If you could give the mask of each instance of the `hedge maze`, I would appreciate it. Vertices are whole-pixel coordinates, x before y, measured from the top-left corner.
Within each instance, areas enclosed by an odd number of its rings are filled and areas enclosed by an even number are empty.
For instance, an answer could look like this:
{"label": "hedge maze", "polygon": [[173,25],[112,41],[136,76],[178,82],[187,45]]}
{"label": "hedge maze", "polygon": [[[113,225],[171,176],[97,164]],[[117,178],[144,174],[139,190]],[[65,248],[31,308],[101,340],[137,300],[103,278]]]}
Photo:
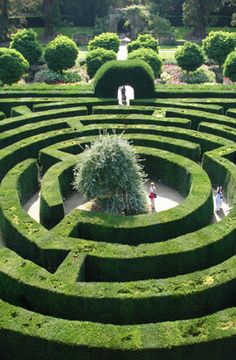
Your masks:
{"label": "hedge maze", "polygon": [[[80,359],[175,360],[179,359],[214,360],[235,359],[236,341],[236,138],[236,94],[227,92],[155,92],[153,99],[135,99],[129,108],[118,106],[116,99],[98,98],[92,93],[81,93],[65,90],[61,91],[1,92],[0,100],[0,227],[3,240],[0,249],[0,351],[2,360],[31,359]],[[157,179],[180,192],[186,199],[175,208],[158,213],[134,216],[115,216],[75,209],[66,215],[64,201],[72,192],[73,168],[85,145],[90,143],[102,130],[122,132],[134,145],[144,160],[145,170],[151,179]],[[231,212],[218,223],[212,223],[213,213],[212,188],[222,184]],[[24,205],[40,188],[40,224],[32,219],[24,209]]]}

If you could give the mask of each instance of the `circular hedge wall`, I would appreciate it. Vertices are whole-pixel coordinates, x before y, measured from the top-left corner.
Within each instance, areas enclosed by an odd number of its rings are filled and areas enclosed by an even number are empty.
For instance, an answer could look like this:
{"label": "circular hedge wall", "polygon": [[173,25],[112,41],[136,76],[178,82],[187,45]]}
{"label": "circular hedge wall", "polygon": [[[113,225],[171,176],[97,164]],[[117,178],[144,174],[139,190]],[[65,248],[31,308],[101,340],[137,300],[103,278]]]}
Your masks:
{"label": "circular hedge wall", "polygon": [[135,96],[136,98],[140,98],[153,97],[155,88],[154,83],[154,77],[153,72],[151,68],[148,64],[143,61],[139,60],[133,60],[119,61],[115,60],[117,61],[112,61],[105,64],[101,67],[95,76],[94,83],[94,91],[96,96],[100,97],[113,98],[117,98],[117,94],[118,88],[122,85],[129,85],[134,88]]}

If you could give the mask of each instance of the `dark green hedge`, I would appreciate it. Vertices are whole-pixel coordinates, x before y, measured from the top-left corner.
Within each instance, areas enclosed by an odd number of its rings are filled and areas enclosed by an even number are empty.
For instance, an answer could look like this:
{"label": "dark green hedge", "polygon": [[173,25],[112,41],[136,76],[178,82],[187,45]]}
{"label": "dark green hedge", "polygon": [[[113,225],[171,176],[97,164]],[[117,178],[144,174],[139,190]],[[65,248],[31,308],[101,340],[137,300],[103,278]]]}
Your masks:
{"label": "dark green hedge", "polygon": [[117,98],[118,88],[122,85],[129,85],[133,87],[135,94],[135,98],[140,98],[153,97],[154,93],[154,78],[152,70],[149,65],[144,62],[140,60],[127,60],[125,61],[112,61],[105,64],[99,69],[95,76],[94,81],[94,91],[96,96],[100,97],[113,98]]}
{"label": "dark green hedge", "polygon": [[177,321],[173,323],[162,323],[145,325],[116,327],[109,325],[63,320],[41,315],[0,301],[0,308],[2,316],[2,330],[0,336],[0,349],[4,360],[14,360],[18,359],[31,360],[33,355],[36,360],[42,359],[45,355],[52,360],[75,360],[79,359],[83,360],[106,359],[121,360],[142,360],[147,359],[174,360],[178,359],[186,360],[190,358],[194,360],[234,360],[236,334],[234,326],[230,326],[235,315],[235,308],[225,310],[212,315],[197,319]]}

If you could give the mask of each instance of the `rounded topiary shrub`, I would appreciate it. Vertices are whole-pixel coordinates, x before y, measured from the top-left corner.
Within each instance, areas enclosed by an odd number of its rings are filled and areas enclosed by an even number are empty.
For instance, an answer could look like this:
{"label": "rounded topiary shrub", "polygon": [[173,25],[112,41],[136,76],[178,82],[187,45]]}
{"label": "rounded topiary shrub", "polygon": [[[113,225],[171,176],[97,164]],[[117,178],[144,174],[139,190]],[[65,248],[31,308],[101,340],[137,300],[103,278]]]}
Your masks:
{"label": "rounded topiary shrub", "polygon": [[21,53],[14,49],[4,48],[0,48],[0,82],[3,84],[8,84],[10,85],[19,81],[23,74],[25,74],[29,67],[29,63],[28,62]]}
{"label": "rounded topiary shrub", "polygon": [[75,65],[78,55],[78,48],[74,41],[67,37],[62,35],[59,35],[47,45],[45,52],[45,59],[47,63],[49,69],[62,72],[63,70],[71,68]]}
{"label": "rounded topiary shrub", "polygon": [[180,66],[183,70],[190,71],[194,71],[204,63],[204,55],[202,50],[201,47],[194,43],[188,42],[186,42],[181,48],[176,51],[175,58],[177,62],[178,66]]}
{"label": "rounded topiary shrub", "polygon": [[233,51],[228,55],[224,64],[224,76],[228,78],[232,81],[236,81],[236,51]]}
{"label": "rounded topiary shrub", "polygon": [[145,35],[139,34],[136,40],[133,41],[128,44],[128,52],[130,53],[135,50],[142,48],[146,48],[151,49],[156,52],[158,53],[158,44],[159,44],[158,40],[153,37],[152,35],[148,34],[143,34]]}
{"label": "rounded topiary shrub", "polygon": [[89,50],[93,50],[97,48],[102,48],[106,50],[112,50],[116,53],[117,53],[119,49],[120,41],[118,36],[116,33],[106,32],[108,33],[103,33],[97,36],[96,36],[90,41],[88,46]]}
{"label": "rounded topiary shrub", "polygon": [[95,76],[94,81],[94,87],[95,95],[99,97],[117,98],[117,94],[118,88],[122,85],[129,85],[134,88],[135,98],[144,98],[153,97],[155,89],[154,82],[154,77],[153,72],[150,66],[145,62],[141,60],[132,60],[120,61],[114,60],[116,61],[111,61],[103,65],[98,71]]}
{"label": "rounded topiary shrub", "polygon": [[38,41],[37,40],[37,35],[32,29],[28,30],[29,29],[22,29],[24,30],[20,30],[15,34],[13,36],[10,45],[11,48],[16,50],[20,52],[25,58],[29,63],[30,65],[37,64],[42,54],[42,50],[40,45]]}
{"label": "rounded topiary shrub", "polygon": [[130,53],[128,57],[130,60],[135,59],[140,59],[148,63],[151,67],[153,71],[155,77],[159,76],[161,72],[162,65],[162,61],[160,57],[154,50],[145,48],[140,48]]}
{"label": "rounded topiary shrub", "polygon": [[110,50],[106,50],[102,48],[98,48],[88,52],[86,59],[87,72],[90,78],[93,78],[96,73],[101,66],[107,62],[112,60],[116,60],[116,54],[114,51]]}
{"label": "rounded topiary shrub", "polygon": [[209,33],[209,34],[203,41],[203,47],[204,51],[208,58],[214,61],[221,67],[224,63],[228,54],[233,51],[236,45],[236,37],[234,33],[232,33],[221,31],[213,31]]}
{"label": "rounded topiary shrub", "polygon": [[79,158],[79,162],[75,168],[75,178],[74,185],[76,189],[80,191],[90,200],[94,200],[99,210],[114,214],[123,214],[130,215],[143,213],[147,212],[148,207],[146,193],[144,183],[146,177],[140,164],[140,160],[133,147],[124,139],[119,135],[101,135],[93,142],[91,146],[86,148]]}

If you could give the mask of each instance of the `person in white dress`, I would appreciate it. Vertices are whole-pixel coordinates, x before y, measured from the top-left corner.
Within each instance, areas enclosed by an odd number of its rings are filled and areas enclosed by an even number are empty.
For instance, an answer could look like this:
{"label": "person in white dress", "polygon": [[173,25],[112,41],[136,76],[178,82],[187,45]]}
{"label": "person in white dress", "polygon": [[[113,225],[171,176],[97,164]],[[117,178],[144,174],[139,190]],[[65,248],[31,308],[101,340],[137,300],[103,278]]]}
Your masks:
{"label": "person in white dress", "polygon": [[220,187],[217,187],[217,191],[215,199],[216,206],[216,210],[217,212],[222,208],[223,200],[223,190],[222,186],[218,186]]}

